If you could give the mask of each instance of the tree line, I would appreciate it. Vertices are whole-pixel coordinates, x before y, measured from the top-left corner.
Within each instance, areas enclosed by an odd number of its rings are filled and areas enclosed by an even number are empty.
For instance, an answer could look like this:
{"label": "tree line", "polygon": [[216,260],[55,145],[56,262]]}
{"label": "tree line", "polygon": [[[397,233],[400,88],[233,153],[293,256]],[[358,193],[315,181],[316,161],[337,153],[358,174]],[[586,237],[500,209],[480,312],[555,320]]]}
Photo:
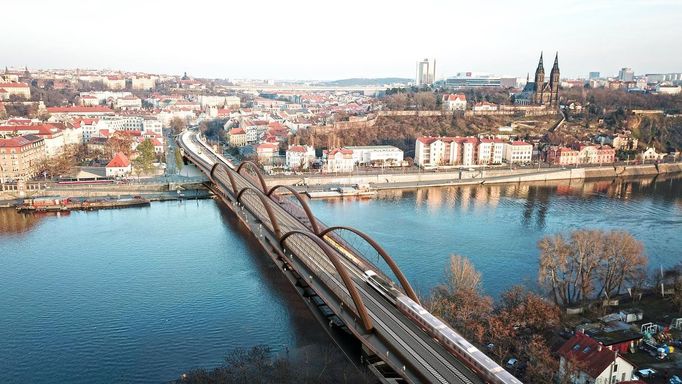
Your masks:
{"label": "tree line", "polygon": [[[630,234],[624,231],[576,230],[567,235],[559,234],[546,236],[538,242],[539,256],[539,268],[538,279],[541,291],[537,293],[520,286],[514,286],[501,294],[497,301],[484,294],[481,287],[481,275],[470,260],[460,255],[451,256],[446,275],[445,283],[433,289],[425,304],[430,311],[444,320],[469,340],[479,345],[482,350],[502,365],[512,356],[522,363],[512,372],[523,380],[534,383],[563,382],[569,377],[558,377],[558,361],[552,353],[550,347],[550,340],[561,325],[563,307],[584,304],[591,300],[614,297],[629,290],[643,290],[647,275],[647,261],[642,244]],[[682,314],[682,264],[679,265],[675,279],[679,292],[673,300]]]}

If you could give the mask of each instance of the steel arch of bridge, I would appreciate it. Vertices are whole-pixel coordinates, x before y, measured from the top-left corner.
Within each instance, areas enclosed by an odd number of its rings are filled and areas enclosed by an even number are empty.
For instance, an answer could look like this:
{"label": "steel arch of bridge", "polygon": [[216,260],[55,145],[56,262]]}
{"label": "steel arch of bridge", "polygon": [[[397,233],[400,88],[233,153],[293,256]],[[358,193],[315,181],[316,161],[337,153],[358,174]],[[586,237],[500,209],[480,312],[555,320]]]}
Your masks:
{"label": "steel arch of bridge", "polygon": [[322,238],[329,233],[338,230],[346,230],[351,232],[362,238],[364,240],[371,246],[372,246],[388,265],[391,270],[397,278],[408,297],[420,304],[420,302],[415,292],[409,282],[393,259],[373,238],[359,230],[351,227],[343,226],[333,226],[325,229],[319,233],[319,237]]}
{"label": "steel arch of bridge", "polygon": [[240,164],[236,170],[237,173],[242,174],[241,171],[243,167],[248,165],[256,174],[260,184],[263,193],[265,194],[268,192],[265,180],[260,170],[258,165],[251,161],[245,161],[241,163]]}
{"label": "steel arch of bridge", "polygon": [[358,314],[362,321],[365,331],[370,332],[373,328],[372,321],[370,318],[364,303],[353,281],[344,266],[341,262],[338,257],[328,244],[314,234],[299,230],[292,230],[280,238],[280,246],[284,248],[285,246],[285,241],[291,236],[295,234],[303,235],[314,242],[324,253],[331,262],[340,276],[354,303]]}
{"label": "steel arch of bridge", "polygon": [[210,174],[210,176],[211,180],[215,182],[216,176],[215,177],[215,172],[219,166],[224,169],[230,181],[233,196],[236,196],[238,193],[235,179],[231,172],[233,172],[233,170],[231,169],[223,163],[221,162],[216,162],[211,169]]}
{"label": "steel arch of bridge", "polygon": [[310,223],[311,229],[315,235],[319,235],[320,231],[319,225],[316,218],[313,214],[308,204],[298,191],[296,191],[293,187],[286,185],[276,185],[270,189],[267,193],[267,197],[272,197],[273,192],[279,188],[283,188],[292,193],[302,207]]}
{"label": "steel arch of bridge", "polygon": [[277,239],[281,242],[282,235],[280,229],[279,224],[274,213],[272,209],[271,203],[273,203],[258,190],[252,187],[245,187],[239,191],[236,196],[236,200],[241,203],[241,198],[243,194],[247,191],[252,191],[260,200],[266,211],[269,218],[274,232]]}

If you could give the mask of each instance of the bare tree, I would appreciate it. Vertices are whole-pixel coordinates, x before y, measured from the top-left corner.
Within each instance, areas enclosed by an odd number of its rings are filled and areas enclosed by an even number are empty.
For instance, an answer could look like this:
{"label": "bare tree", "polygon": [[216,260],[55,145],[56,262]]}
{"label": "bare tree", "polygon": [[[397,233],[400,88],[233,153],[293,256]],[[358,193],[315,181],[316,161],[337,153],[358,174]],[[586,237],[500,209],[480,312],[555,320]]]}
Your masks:
{"label": "bare tree", "polygon": [[549,292],[556,304],[567,306],[604,295],[608,297],[620,293],[626,283],[633,287],[639,287],[646,272],[647,260],[643,253],[643,245],[629,234],[621,231],[579,230],[573,232],[568,241],[561,235],[554,235],[543,238],[538,244],[540,251],[540,267],[538,278],[541,285]]}
{"label": "bare tree", "polygon": [[638,281],[639,277],[646,273],[647,259],[643,253],[643,245],[630,234],[623,231],[613,231],[605,235],[602,261],[599,265],[597,272],[601,285],[599,297],[602,293],[608,298],[615,294],[620,294],[625,282],[634,284]]}
{"label": "bare tree", "polygon": [[538,277],[540,284],[550,292],[555,303],[559,305],[568,305],[573,303],[575,294],[575,287],[571,285],[571,281],[575,280],[575,272],[569,265],[569,258],[571,254],[571,247],[560,233],[557,235],[547,236],[539,241],[538,246],[540,250],[540,267]]}
{"label": "bare tree", "polygon": [[450,292],[456,292],[462,290],[472,290],[476,292],[480,291],[481,279],[481,274],[476,269],[472,262],[467,258],[453,253],[450,258],[450,263],[447,270],[447,285]]}

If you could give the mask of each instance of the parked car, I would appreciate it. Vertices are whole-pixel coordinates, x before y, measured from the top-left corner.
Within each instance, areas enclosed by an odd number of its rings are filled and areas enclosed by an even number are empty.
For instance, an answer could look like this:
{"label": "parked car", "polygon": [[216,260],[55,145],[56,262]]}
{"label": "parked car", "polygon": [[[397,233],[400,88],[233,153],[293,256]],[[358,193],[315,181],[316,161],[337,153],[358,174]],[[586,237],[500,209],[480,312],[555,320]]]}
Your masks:
{"label": "parked car", "polygon": [[650,378],[655,376],[656,372],[656,371],[650,368],[645,368],[637,371],[637,376],[641,378]]}
{"label": "parked car", "polygon": [[515,358],[510,358],[507,362],[506,364],[508,368],[512,368],[515,367],[518,362],[519,361]]}

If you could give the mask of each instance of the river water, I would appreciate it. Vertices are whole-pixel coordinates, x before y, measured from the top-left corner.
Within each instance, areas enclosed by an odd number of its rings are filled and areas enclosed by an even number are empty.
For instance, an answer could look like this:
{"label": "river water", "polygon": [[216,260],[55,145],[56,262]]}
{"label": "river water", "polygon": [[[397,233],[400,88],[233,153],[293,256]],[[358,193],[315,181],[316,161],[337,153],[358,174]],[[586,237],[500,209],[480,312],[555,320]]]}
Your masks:
{"label": "river water", "polygon": [[[226,353],[235,347],[268,344],[276,350],[304,348],[326,342],[326,338],[282,276],[249,238],[240,224],[211,200],[153,203],[152,207],[94,212],[76,212],[60,216],[23,216],[12,210],[0,210],[0,341],[0,383],[164,382],[193,367],[211,367],[220,364]],[[652,267],[673,265],[682,259],[682,178],[560,183],[547,184],[437,188],[381,192],[380,199],[312,201],[313,211],[328,225],[352,225],[372,235],[396,260],[422,296],[443,280],[450,253],[457,253],[471,258],[483,275],[485,291],[494,296],[515,283],[534,284],[538,261],[537,241],[545,235],[580,228],[627,229],[643,242]]]}

